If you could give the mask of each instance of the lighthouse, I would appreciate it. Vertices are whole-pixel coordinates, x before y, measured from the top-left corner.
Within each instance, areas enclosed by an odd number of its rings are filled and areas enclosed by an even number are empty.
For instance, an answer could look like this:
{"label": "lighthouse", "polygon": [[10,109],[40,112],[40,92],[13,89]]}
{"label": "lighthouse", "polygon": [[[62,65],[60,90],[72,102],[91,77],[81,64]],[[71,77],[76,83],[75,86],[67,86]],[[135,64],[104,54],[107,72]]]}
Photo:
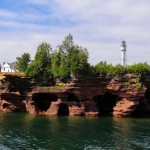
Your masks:
{"label": "lighthouse", "polygon": [[122,40],[124,41],[121,41],[121,64],[122,66],[126,66],[127,62],[125,61],[127,61],[126,56],[126,41]]}

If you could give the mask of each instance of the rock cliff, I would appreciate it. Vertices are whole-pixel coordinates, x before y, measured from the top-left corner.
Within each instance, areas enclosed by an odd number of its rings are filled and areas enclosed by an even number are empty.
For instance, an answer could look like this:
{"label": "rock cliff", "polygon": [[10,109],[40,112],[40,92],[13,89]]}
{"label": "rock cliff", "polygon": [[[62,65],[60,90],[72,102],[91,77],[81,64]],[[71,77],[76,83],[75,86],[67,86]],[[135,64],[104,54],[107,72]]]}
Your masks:
{"label": "rock cliff", "polygon": [[76,78],[72,80],[67,84],[60,84],[54,87],[50,87],[39,85],[35,83],[32,83],[30,78],[22,75],[1,74],[0,77],[0,110],[6,112],[18,112],[22,111],[27,112],[32,114],[49,115],[60,115],[81,116],[88,115],[93,116],[112,115],[116,117],[140,116],[143,114],[144,116],[149,115],[150,117],[150,77],[144,77],[140,78],[131,74],[126,74],[121,77],[107,78],[101,78],[103,77],[95,78]]}

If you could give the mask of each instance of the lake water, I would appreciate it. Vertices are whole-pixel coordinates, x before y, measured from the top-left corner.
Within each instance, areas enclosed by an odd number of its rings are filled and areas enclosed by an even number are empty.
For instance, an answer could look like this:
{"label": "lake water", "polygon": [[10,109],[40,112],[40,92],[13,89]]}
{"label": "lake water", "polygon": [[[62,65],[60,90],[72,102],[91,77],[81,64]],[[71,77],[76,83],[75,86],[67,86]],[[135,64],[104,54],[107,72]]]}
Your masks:
{"label": "lake water", "polygon": [[150,119],[132,118],[123,118],[101,117],[94,117],[96,118],[88,117],[59,117],[37,116],[31,115],[23,113],[0,113],[0,150],[146,150],[150,149]]}

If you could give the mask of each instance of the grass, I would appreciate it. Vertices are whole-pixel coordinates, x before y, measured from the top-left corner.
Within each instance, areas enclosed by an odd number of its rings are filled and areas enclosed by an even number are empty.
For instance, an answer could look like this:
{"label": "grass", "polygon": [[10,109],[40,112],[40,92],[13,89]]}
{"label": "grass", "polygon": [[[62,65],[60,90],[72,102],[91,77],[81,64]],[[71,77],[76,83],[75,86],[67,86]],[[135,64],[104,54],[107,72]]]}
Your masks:
{"label": "grass", "polygon": [[23,73],[18,72],[12,73],[14,72],[2,72],[1,71],[0,76],[3,76],[8,75],[13,76],[26,77],[27,75]]}

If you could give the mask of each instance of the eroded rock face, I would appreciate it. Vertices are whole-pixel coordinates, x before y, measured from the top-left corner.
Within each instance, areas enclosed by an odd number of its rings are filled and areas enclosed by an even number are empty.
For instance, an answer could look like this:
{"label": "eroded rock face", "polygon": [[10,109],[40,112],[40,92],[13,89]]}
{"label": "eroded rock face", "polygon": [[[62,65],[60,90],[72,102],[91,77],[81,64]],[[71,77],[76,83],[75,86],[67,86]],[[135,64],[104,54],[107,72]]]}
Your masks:
{"label": "eroded rock face", "polygon": [[150,82],[149,77],[145,77],[141,82],[141,79],[131,74],[127,74],[121,77],[109,78],[80,78],[72,80],[69,84],[64,85],[64,87],[60,86],[51,87],[39,86],[34,83],[30,82],[30,78],[26,77],[18,76],[13,76],[7,75],[0,78],[0,110],[6,112],[25,111],[31,114],[46,115],[54,116],[58,115],[83,116],[93,116],[112,115],[116,117],[126,117],[134,115],[141,110],[146,111],[146,113],[150,112],[150,89]]}
{"label": "eroded rock face", "polygon": [[25,112],[26,110],[25,105],[22,101],[22,100],[21,96],[14,94],[8,93],[6,94],[7,93],[1,95],[1,97],[0,110],[4,112]]}
{"label": "eroded rock face", "polygon": [[23,100],[26,100],[26,97],[29,92],[32,88],[32,84],[30,84],[30,78],[28,77],[17,75],[13,75],[8,74],[4,75],[0,75],[0,110],[4,112],[26,112],[26,109],[25,104]]}
{"label": "eroded rock face", "polygon": [[131,116],[131,115],[135,110],[137,106],[138,106],[140,102],[139,102],[141,97],[144,97],[146,90],[147,89],[143,84],[138,77],[130,74],[125,74],[123,78],[120,79],[116,78],[112,79],[110,83],[108,85],[108,89],[110,89],[114,91],[116,91],[120,98],[120,99],[116,104],[116,106],[112,109],[114,109],[113,114],[114,116],[119,117],[127,117]]}
{"label": "eroded rock face", "polygon": [[50,103],[52,104],[51,105],[47,111],[47,114],[50,115],[54,116],[58,115],[58,113],[59,105],[63,102],[59,100],[55,102]]}
{"label": "eroded rock face", "polygon": [[137,100],[136,102],[135,100],[133,101],[128,100],[130,99],[124,98],[120,101],[119,101],[113,109],[114,109],[113,115],[117,117],[126,117],[130,116],[132,112],[136,109],[137,105],[139,105],[139,101]]}
{"label": "eroded rock face", "polygon": [[69,107],[69,115],[72,116],[81,116],[85,115],[85,113],[83,103],[81,103],[77,101],[72,101],[68,103]]}
{"label": "eroded rock face", "polygon": [[99,111],[98,106],[96,103],[97,102],[91,101],[85,101],[84,103],[84,107],[85,115],[88,116],[98,116],[99,115]]}

